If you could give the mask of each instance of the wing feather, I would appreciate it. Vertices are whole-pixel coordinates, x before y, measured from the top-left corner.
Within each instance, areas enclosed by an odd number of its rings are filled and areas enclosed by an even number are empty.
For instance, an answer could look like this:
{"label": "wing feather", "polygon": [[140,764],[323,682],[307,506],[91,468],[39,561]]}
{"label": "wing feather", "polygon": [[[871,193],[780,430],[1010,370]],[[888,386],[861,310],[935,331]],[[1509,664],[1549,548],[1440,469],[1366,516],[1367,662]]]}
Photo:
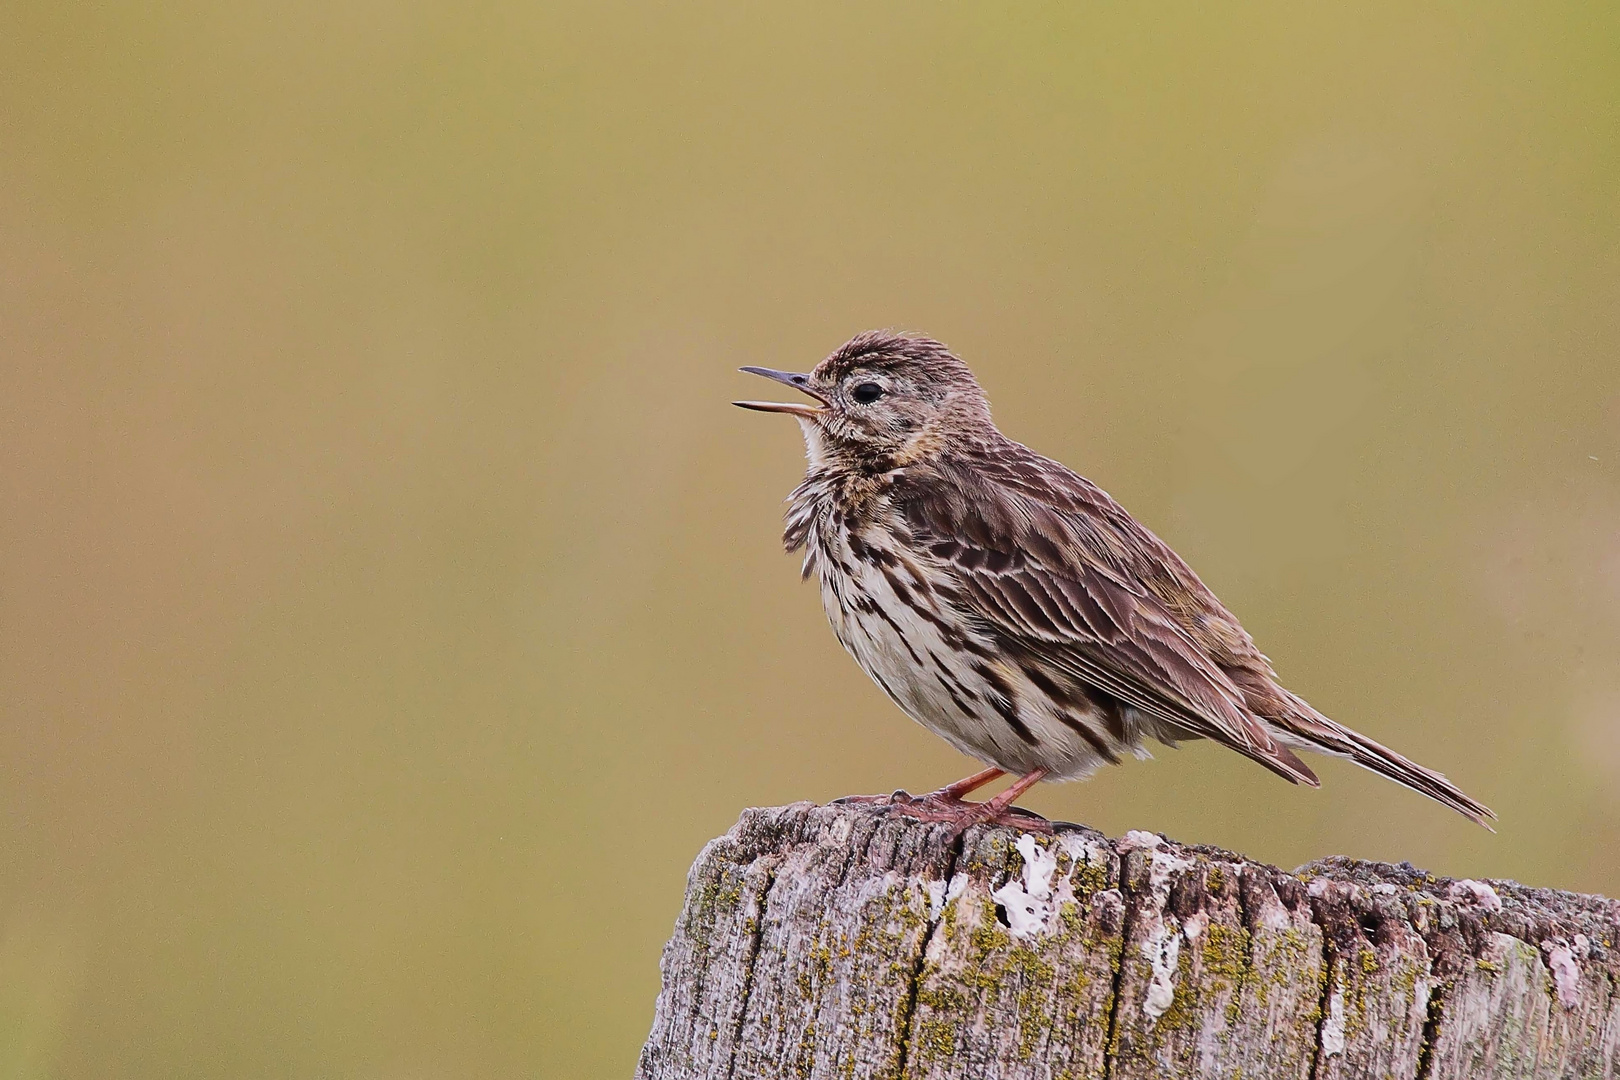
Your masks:
{"label": "wing feather", "polygon": [[1315,784],[1315,777],[1246,707],[1243,693],[1145,582],[1134,579],[1118,556],[1119,537],[1105,537],[1109,529],[1066,495],[1043,502],[1026,476],[1018,486],[988,481],[983,470],[955,472],[946,462],[927,477],[900,478],[895,495],[919,546],[926,547],[959,584],[961,596],[981,621],[1070,674],[1186,735],[1210,737],[1252,758],[1290,780]]}

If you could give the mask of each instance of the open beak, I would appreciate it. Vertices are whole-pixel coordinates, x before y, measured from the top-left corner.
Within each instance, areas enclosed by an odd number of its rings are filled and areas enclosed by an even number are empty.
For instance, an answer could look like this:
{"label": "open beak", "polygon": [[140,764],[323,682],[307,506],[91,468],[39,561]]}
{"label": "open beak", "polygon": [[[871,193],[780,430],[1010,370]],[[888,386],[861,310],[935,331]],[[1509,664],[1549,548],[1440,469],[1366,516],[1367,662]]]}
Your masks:
{"label": "open beak", "polygon": [[745,366],[739,371],[759,375],[792,386],[818,401],[821,405],[757,401],[735,401],[734,405],[755,411],[784,413],[803,418],[815,418],[831,404],[822,395],[809,387],[809,375],[774,370],[761,367]]}

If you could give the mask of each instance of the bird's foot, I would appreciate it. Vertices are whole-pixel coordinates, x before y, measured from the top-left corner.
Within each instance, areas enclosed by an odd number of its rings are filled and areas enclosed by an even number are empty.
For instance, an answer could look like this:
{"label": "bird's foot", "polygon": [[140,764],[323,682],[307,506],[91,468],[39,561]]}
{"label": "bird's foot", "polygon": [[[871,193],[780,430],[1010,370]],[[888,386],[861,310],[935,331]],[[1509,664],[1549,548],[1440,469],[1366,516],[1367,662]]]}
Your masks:
{"label": "bird's foot", "polygon": [[974,825],[987,824],[1046,834],[1053,834],[1053,826],[1049,820],[1038,814],[1020,807],[1005,804],[997,805],[996,800],[978,803],[932,793],[914,798],[896,799],[888,804],[895,812],[923,821],[947,823],[952,826],[949,836],[953,840]]}
{"label": "bird's foot", "polygon": [[1002,769],[989,768],[963,780],[914,798],[901,788],[888,795],[848,796],[835,800],[834,804],[887,806],[900,813],[923,821],[947,823],[951,825],[949,836],[953,841],[973,825],[990,824],[1051,835],[1054,831],[1051,821],[1040,815],[1013,805],[1013,801],[1046,776],[1046,770],[1038,769],[1026,774],[997,796],[983,803],[968,802],[961,797],[1004,774]]}

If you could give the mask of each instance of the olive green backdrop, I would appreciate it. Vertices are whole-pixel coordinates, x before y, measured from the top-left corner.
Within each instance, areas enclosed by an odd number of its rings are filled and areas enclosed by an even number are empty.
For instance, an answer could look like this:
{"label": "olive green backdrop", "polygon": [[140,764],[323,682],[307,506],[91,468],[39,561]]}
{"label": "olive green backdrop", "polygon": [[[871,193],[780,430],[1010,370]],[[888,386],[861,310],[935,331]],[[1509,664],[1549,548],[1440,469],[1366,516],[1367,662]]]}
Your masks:
{"label": "olive green backdrop", "polygon": [[1133,5],[353,3],[65,4],[9,4],[0,70],[0,1073],[22,1077],[626,1077],[646,1027],[687,864],[744,806],[940,784],[974,767],[898,714],[844,655],[778,541],[781,501],[802,470],[795,426],[726,404],[761,390],[737,364],[806,368],[857,330],[891,325],[941,336],[976,367],[1006,431],[1099,481],[1180,550],[1245,621],[1289,684],[1327,712],[1445,771],[1502,814],[1498,836],[1371,776],[1328,761],[1321,791],[1295,790],[1231,754],[1198,744],[1027,799],[1048,815],[1226,845],[1285,866],[1334,852],[1620,895],[1620,13],[1613,5]]}

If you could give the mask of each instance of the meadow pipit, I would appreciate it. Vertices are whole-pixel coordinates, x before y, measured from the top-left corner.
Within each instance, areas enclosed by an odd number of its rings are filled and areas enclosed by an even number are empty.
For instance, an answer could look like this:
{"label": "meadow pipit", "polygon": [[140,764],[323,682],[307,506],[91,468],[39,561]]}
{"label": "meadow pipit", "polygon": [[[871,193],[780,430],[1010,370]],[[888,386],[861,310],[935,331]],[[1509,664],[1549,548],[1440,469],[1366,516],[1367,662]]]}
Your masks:
{"label": "meadow pipit", "polygon": [[[1283,686],[1248,634],[1181,558],[1095,484],[1003,435],[992,423],[987,399],[966,365],[937,340],[870,331],[854,338],[806,374],[742,368],[804,391],[806,403],[737,402],[741,407],[795,416],[807,441],[808,473],[792,494],[783,538],[789,551],[804,550],[803,576],[817,575],[827,617],[844,648],[906,714],[989,768],[928,795],[895,803],[905,813],[963,828],[985,820],[1041,828],[1044,821],[1011,807],[1037,781],[1078,779],[1129,754],[1146,757],[1145,742],[1212,738],[1294,783],[1319,784],[1295,749],[1338,755],[1430,797],[1488,827],[1495,814],[1439,774],[1324,716]],[[1018,778],[1006,791],[982,804],[962,798],[1005,772]]]}

